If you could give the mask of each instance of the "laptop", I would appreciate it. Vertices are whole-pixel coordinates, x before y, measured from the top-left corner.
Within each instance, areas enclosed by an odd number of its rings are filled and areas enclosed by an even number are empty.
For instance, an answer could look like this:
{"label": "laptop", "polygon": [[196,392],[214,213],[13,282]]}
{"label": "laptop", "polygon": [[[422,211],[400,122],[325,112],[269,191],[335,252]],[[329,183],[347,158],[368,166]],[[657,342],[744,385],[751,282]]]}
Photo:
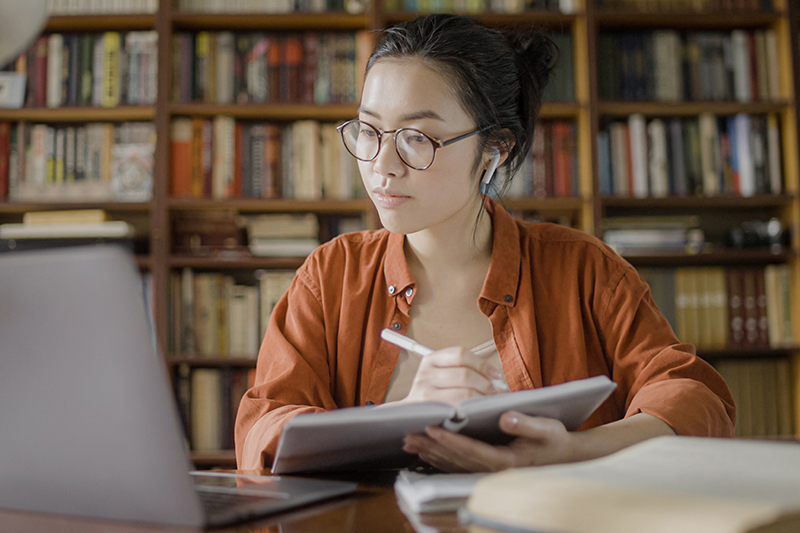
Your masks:
{"label": "laptop", "polygon": [[[0,254],[0,487],[0,508],[192,527],[217,526],[294,508],[356,491],[355,482],[194,472],[188,457],[164,362],[155,351],[141,277],[131,255],[118,247],[108,246]],[[203,507],[206,499],[215,500],[211,507]]]}

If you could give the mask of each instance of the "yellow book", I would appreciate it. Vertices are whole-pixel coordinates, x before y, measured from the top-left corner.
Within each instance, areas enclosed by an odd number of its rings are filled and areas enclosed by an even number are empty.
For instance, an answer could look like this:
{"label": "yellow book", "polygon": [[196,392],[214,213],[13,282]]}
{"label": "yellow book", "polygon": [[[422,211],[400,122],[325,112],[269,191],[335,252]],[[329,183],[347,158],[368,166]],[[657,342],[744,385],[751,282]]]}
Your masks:
{"label": "yellow book", "polygon": [[103,43],[103,73],[102,96],[101,103],[102,107],[115,107],[120,104],[121,86],[120,72],[121,54],[121,35],[117,32],[107,32],[102,35]]}

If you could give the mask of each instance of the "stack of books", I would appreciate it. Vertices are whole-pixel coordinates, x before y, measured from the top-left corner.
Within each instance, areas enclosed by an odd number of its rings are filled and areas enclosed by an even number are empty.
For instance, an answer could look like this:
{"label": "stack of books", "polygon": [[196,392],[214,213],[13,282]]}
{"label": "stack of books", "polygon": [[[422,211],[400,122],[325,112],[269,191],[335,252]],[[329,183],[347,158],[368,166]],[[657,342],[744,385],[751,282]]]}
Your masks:
{"label": "stack of books", "polygon": [[0,225],[0,253],[7,252],[85,245],[104,244],[119,244],[133,251],[134,237],[135,233],[133,227],[126,222],[110,220],[106,211],[99,210],[90,210],[30,212],[24,214],[23,223],[9,223]]}
{"label": "stack of books", "polygon": [[699,216],[663,216],[661,217],[609,217],[604,220],[603,240],[617,252],[621,255],[633,256],[638,255],[695,254],[700,252],[704,245],[704,232],[699,227]]}
{"label": "stack of books", "polygon": [[251,252],[254,256],[269,257],[303,257],[309,255],[314,249],[320,245],[319,234],[319,224],[317,218],[314,214],[293,215],[285,214],[278,215],[262,215],[248,218],[246,223],[248,234],[248,244]]}

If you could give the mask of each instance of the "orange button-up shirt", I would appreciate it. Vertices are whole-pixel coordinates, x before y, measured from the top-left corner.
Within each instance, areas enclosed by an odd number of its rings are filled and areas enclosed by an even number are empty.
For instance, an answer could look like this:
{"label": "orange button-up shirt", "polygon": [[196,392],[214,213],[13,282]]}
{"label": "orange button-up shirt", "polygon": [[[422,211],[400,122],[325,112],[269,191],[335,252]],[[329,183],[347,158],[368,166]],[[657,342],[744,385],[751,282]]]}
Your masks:
{"label": "orange button-up shirt", "polygon": [[[605,374],[618,384],[616,391],[580,428],[587,429],[642,412],[661,418],[679,435],[732,437],[736,410],[723,378],[708,364],[694,355],[694,346],[680,343],[652,300],[649,288],[632,267],[598,239],[579,231],[557,225],[517,221],[493,200],[485,201],[493,223],[492,260],[477,305],[489,320],[505,375],[512,391],[534,388]],[[275,307],[258,357],[255,385],[242,399],[236,420],[235,437],[237,463],[241,469],[261,469],[270,467],[283,425],[295,415],[382,402],[401,349],[380,339],[380,330],[387,327],[406,333],[417,288],[403,255],[404,236],[383,229],[342,235],[319,247],[300,268],[289,290]]]}

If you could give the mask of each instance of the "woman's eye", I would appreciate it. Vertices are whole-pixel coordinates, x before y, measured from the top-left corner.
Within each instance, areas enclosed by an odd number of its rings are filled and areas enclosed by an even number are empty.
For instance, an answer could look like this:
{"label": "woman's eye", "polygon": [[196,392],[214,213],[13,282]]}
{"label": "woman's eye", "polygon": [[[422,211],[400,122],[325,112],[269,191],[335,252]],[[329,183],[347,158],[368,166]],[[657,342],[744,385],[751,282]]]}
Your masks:
{"label": "woman's eye", "polygon": [[374,130],[367,128],[362,128],[360,131],[360,135],[370,137],[374,137],[376,136],[376,132]]}
{"label": "woman's eye", "polygon": [[413,144],[421,144],[425,142],[427,140],[426,137],[420,134],[410,134],[412,135],[408,135],[406,139],[408,143]]}

